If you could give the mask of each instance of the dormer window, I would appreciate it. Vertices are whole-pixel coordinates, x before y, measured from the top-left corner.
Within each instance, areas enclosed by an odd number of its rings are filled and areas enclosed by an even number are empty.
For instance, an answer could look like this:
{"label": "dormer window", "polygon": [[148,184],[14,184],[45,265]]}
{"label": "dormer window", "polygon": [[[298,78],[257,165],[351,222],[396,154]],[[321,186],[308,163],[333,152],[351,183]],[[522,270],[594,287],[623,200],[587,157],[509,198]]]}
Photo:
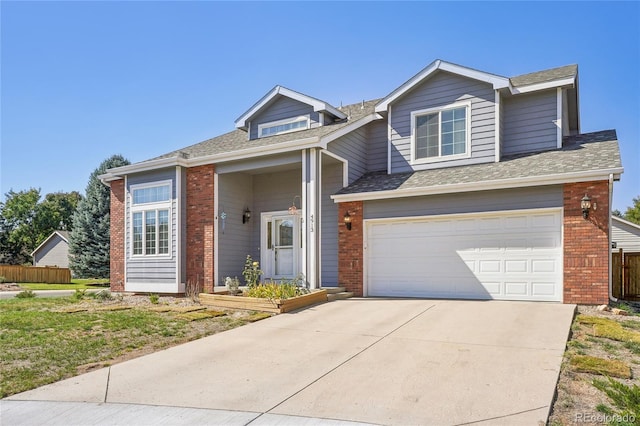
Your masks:
{"label": "dormer window", "polygon": [[459,102],[454,104],[445,106],[440,108],[415,111],[411,114],[412,124],[412,160],[417,163],[445,160],[462,157],[467,157],[469,153],[469,130],[470,104],[466,102]]}
{"label": "dormer window", "polygon": [[258,136],[259,138],[277,135],[301,130],[305,130],[309,128],[310,120],[308,116],[301,116],[297,117],[264,123],[258,125]]}

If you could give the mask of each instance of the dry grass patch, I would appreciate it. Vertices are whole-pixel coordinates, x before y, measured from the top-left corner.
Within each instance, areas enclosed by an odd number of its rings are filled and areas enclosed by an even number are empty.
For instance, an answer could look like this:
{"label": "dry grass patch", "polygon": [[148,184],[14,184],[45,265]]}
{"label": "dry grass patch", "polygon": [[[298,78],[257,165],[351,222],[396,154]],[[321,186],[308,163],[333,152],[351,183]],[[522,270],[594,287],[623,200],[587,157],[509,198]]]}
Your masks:
{"label": "dry grass patch", "polygon": [[583,325],[592,325],[592,332],[588,334],[598,337],[601,337],[622,342],[629,342],[640,343],[640,332],[628,328],[637,328],[639,323],[635,321],[627,321],[619,322],[611,319],[579,315],[576,320]]}
{"label": "dry grass patch", "polygon": [[623,362],[616,360],[583,355],[574,355],[570,360],[571,366],[578,372],[588,373],[621,378],[630,379],[632,376],[630,367]]}
{"label": "dry grass patch", "polygon": [[247,319],[248,322],[256,322],[270,317],[274,315],[275,314],[264,312],[257,312],[254,314],[249,316]]}
{"label": "dry grass patch", "polygon": [[96,308],[95,311],[119,311],[133,309],[133,306],[123,305],[109,305],[105,306],[101,306]]}

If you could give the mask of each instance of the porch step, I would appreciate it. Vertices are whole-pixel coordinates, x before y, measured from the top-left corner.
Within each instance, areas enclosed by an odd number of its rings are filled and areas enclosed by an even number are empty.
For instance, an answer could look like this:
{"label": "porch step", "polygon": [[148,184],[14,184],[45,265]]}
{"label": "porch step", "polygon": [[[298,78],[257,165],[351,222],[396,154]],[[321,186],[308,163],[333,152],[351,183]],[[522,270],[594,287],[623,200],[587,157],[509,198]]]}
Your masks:
{"label": "porch step", "polygon": [[341,292],[327,293],[327,298],[328,302],[329,302],[337,300],[342,300],[347,299],[353,297],[353,293],[352,292],[348,292],[343,291]]}
{"label": "porch step", "polygon": [[322,287],[322,289],[327,291],[327,294],[334,294],[338,293],[345,292],[345,287]]}

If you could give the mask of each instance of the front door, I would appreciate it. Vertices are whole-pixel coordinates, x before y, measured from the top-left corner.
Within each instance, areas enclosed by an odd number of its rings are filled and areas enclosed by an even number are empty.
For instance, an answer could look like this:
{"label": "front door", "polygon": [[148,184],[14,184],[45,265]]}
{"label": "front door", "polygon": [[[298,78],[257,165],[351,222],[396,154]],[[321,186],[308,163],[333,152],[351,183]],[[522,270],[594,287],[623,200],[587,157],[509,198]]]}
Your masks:
{"label": "front door", "polygon": [[300,256],[300,219],[299,215],[292,215],[287,212],[262,213],[261,241],[261,267],[264,272],[263,278],[282,279],[293,279],[299,274]]}

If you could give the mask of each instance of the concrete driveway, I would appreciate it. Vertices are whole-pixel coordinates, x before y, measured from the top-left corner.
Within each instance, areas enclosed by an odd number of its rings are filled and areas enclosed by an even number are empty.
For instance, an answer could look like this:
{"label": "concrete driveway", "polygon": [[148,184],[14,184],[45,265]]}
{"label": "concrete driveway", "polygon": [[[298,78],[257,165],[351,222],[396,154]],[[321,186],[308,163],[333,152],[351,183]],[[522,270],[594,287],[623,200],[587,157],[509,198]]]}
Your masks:
{"label": "concrete driveway", "polygon": [[[519,424],[534,425],[547,419],[575,306],[546,303],[477,301],[372,299],[351,299],[321,305],[295,313],[282,315],[10,397],[1,403],[3,424],[80,424],[152,424],[314,424],[356,422],[379,424]],[[36,401],[67,401],[54,403]]]}

